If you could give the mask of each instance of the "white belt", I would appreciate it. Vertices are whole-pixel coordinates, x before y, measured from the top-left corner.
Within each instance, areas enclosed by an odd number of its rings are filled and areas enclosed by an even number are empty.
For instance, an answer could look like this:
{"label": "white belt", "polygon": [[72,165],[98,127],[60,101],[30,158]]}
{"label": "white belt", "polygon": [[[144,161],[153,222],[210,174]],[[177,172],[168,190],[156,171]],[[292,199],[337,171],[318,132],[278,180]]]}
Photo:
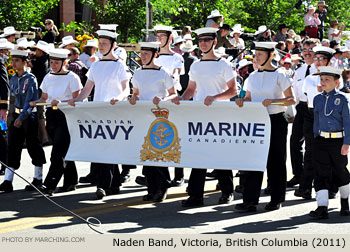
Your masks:
{"label": "white belt", "polygon": [[[23,110],[24,109],[15,108],[15,113],[20,114]],[[37,112],[36,106],[35,108],[33,108],[31,112],[33,112],[31,113]]]}
{"label": "white belt", "polygon": [[340,138],[344,137],[344,133],[343,131],[339,132],[326,132],[320,131],[320,136],[326,138]]}

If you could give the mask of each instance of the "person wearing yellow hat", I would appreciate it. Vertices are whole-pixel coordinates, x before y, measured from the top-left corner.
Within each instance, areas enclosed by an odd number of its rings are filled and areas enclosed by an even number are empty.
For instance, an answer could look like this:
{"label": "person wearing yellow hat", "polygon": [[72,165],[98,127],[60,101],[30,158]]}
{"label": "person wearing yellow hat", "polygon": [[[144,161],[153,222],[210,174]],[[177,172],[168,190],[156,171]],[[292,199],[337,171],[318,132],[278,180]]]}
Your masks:
{"label": "person wearing yellow hat", "polygon": [[[194,101],[202,101],[206,106],[210,106],[215,101],[229,101],[229,99],[237,95],[236,74],[233,70],[230,62],[225,59],[218,57],[213,50],[217,42],[216,38],[218,29],[210,27],[206,27],[195,30],[198,37],[199,48],[203,53],[202,59],[195,62],[191,65],[189,73],[189,82],[187,88],[181,97],[175,97],[172,102],[179,105],[181,100],[190,100],[192,97]],[[206,169],[192,169],[188,186],[188,192],[189,198],[181,202],[183,207],[191,207],[203,205],[203,197],[206,173]],[[232,170],[218,170],[216,171],[222,193],[219,199],[219,204],[225,204],[233,201],[233,179]]]}
{"label": "person wearing yellow hat", "polygon": [[63,49],[53,49],[49,51],[50,63],[52,71],[45,76],[41,86],[42,93],[40,99],[30,102],[30,106],[34,107],[39,103],[50,103],[46,110],[46,128],[49,135],[53,142],[50,160],[51,160],[50,167],[44,182],[41,187],[41,191],[51,196],[56,190],[56,188],[62,176],[64,175],[63,187],[59,188],[58,192],[65,192],[75,190],[75,187],[78,182],[78,176],[75,164],[73,161],[65,161],[64,159],[68,151],[70,140],[70,136],[65,116],[63,112],[59,109],[55,109],[60,102],[66,102],[72,98],[76,98],[79,94],[82,86],[79,76],[67,69],[69,50]]}
{"label": "person wearing yellow hat", "polygon": [[347,156],[349,152],[350,140],[350,122],[349,99],[342,93],[337,90],[338,85],[339,87],[342,70],[327,66],[320,66],[318,74],[320,77],[322,93],[315,96],[313,100],[314,112],[314,123],[313,127],[315,162],[315,175],[314,186],[316,193],[317,206],[316,210],[310,212],[309,216],[314,219],[328,219],[328,213],[329,193],[333,188],[333,183],[339,188],[341,205],[340,216],[350,216],[349,208],[350,178],[350,174],[347,168],[348,160]]}
{"label": "person wearing yellow hat", "polygon": [[[29,102],[38,99],[38,88],[37,81],[34,75],[30,74],[26,70],[28,59],[28,51],[20,50],[11,50],[13,68],[17,71],[12,77],[10,81],[10,91],[16,97],[14,102],[15,108],[8,131],[8,167],[5,172],[4,182],[0,186],[0,191],[9,192],[13,192],[12,180],[13,182],[13,170],[17,170],[20,166],[22,150],[24,142],[26,142],[27,149],[34,166],[34,178],[32,184],[35,186],[41,186],[42,182],[42,174],[43,164],[46,164],[45,154],[38,138],[38,120],[36,112],[36,108],[30,107]],[[27,185],[24,190],[32,190],[33,186]]]}
{"label": "person wearing yellow hat", "polygon": [[[244,98],[237,98],[235,101],[238,106],[242,107],[245,101],[261,102],[266,109],[270,116],[271,128],[270,144],[267,163],[267,170],[269,185],[271,189],[271,200],[265,207],[266,210],[271,211],[281,208],[281,203],[285,201],[287,172],[286,169],[286,159],[287,129],[288,123],[285,118],[286,107],[295,104],[295,98],[293,93],[291,80],[286,75],[284,71],[275,67],[272,62],[276,54],[275,50],[276,42],[255,42],[255,57],[260,70],[252,72],[245,82],[245,87],[246,93]],[[253,171],[245,172],[245,181],[243,195],[243,203],[235,205],[236,212],[254,212],[259,201],[260,193],[263,177],[263,172]]]}

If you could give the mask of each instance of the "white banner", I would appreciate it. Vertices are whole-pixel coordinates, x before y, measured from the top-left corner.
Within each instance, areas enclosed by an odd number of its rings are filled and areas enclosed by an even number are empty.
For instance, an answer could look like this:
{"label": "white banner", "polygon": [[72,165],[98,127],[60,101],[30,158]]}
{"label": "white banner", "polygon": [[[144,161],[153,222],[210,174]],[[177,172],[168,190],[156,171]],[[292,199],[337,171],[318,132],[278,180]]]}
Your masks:
{"label": "white banner", "polygon": [[71,137],[71,143],[66,159],[68,160],[104,163],[165,166],[201,168],[230,169],[264,171],[266,166],[270,137],[270,121],[266,109],[259,103],[245,103],[243,108],[239,108],[234,102],[216,102],[209,107],[201,103],[187,101],[177,105],[167,102],[161,102],[159,108],[150,102],[139,102],[135,105],[131,105],[127,102],[119,102],[114,106],[104,102],[84,103],[77,103],[75,108],[65,104],[60,104],[59,108],[65,113]]}

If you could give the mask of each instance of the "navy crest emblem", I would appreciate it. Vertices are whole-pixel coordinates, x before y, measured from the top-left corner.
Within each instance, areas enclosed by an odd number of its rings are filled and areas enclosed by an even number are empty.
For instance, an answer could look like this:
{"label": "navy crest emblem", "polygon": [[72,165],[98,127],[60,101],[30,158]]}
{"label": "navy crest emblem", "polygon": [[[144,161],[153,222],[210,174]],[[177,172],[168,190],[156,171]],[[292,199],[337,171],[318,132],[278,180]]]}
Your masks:
{"label": "navy crest emblem", "polygon": [[339,105],[341,100],[339,99],[341,98],[336,98],[334,102],[335,105]]}
{"label": "navy crest emblem", "polygon": [[161,108],[157,105],[157,109],[151,109],[152,113],[158,118],[152,122],[149,129],[143,145],[142,144],[143,149],[140,151],[141,157],[141,161],[146,161],[146,160],[159,162],[158,161],[168,162],[172,161],[178,163],[180,162],[181,155],[180,148],[181,150],[180,142],[181,140],[178,136],[177,128],[173,123],[168,120],[169,110],[165,108]]}

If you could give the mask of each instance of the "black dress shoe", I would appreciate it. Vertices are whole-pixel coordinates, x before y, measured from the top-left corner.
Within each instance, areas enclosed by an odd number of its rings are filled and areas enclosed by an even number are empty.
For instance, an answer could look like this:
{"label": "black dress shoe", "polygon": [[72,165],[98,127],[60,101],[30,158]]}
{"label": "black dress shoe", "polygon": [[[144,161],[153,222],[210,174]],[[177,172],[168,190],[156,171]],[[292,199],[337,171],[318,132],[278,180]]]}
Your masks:
{"label": "black dress shoe", "polygon": [[325,206],[319,206],[315,211],[311,211],[308,215],[314,219],[328,219],[328,208]]}
{"label": "black dress shoe", "polygon": [[42,185],[38,187],[38,188],[42,193],[47,195],[48,196],[53,196],[55,190],[53,189],[51,189],[45,186],[46,185]]}
{"label": "black dress shoe", "polygon": [[80,177],[79,179],[79,183],[85,183],[96,184],[97,180],[96,177],[95,177],[89,173],[88,175],[84,177]]}
{"label": "black dress shoe", "polygon": [[218,203],[219,204],[227,204],[233,201],[234,197],[233,193],[228,193],[230,194],[224,193],[221,194],[223,195],[219,198]]}
{"label": "black dress shoe", "polygon": [[153,194],[146,194],[148,195],[144,195],[142,199],[144,201],[153,201]]}
{"label": "black dress shoe", "polygon": [[179,187],[183,185],[184,183],[184,178],[174,178],[171,182],[171,186],[174,187]]}
{"label": "black dress shoe", "polygon": [[309,189],[301,189],[299,188],[295,190],[294,195],[297,197],[301,197],[308,200],[312,199],[312,197],[311,190]]}
{"label": "black dress shoe", "polygon": [[294,186],[299,184],[299,178],[295,176],[291,179],[292,180],[287,181],[287,187],[294,187]]}
{"label": "black dress shoe", "polygon": [[201,197],[197,197],[191,196],[185,200],[182,201],[182,207],[196,207],[205,205],[203,203],[203,198]]}
{"label": "black dress shoe", "polygon": [[348,216],[350,215],[349,206],[349,200],[348,198],[344,199],[341,198],[341,206],[340,215],[343,216]]}
{"label": "black dress shoe", "polygon": [[76,185],[71,185],[65,186],[65,185],[63,186],[59,188],[58,187],[57,193],[61,193],[65,192],[74,191],[76,190]]}
{"label": "black dress shoe", "polygon": [[147,178],[143,176],[137,176],[135,180],[136,183],[143,186],[148,186]]}
{"label": "black dress shoe", "polygon": [[121,175],[120,181],[121,183],[125,183],[130,181],[130,175]]}
{"label": "black dress shoe", "polygon": [[98,199],[103,199],[103,197],[105,197],[107,195],[104,189],[101,188],[97,188],[96,193],[97,200]]}
{"label": "black dress shoe", "polygon": [[156,202],[161,202],[166,199],[167,195],[167,190],[163,190],[156,192],[153,196],[153,201]]}
{"label": "black dress shoe", "polygon": [[12,182],[8,181],[9,180],[4,180],[4,181],[0,186],[0,191],[7,193],[13,192],[13,187]]}
{"label": "black dress shoe", "polygon": [[265,210],[270,211],[272,211],[277,210],[281,208],[281,203],[276,203],[270,202],[265,206]]}
{"label": "black dress shoe", "polygon": [[256,205],[252,203],[242,203],[235,205],[235,212],[241,213],[250,212],[256,212],[257,208],[256,210]]}
{"label": "black dress shoe", "polygon": [[25,187],[25,191],[35,191],[34,187],[32,186],[33,184],[35,187],[39,188],[42,184],[42,180],[41,180],[34,178],[32,182],[31,183],[32,185],[27,185]]}

